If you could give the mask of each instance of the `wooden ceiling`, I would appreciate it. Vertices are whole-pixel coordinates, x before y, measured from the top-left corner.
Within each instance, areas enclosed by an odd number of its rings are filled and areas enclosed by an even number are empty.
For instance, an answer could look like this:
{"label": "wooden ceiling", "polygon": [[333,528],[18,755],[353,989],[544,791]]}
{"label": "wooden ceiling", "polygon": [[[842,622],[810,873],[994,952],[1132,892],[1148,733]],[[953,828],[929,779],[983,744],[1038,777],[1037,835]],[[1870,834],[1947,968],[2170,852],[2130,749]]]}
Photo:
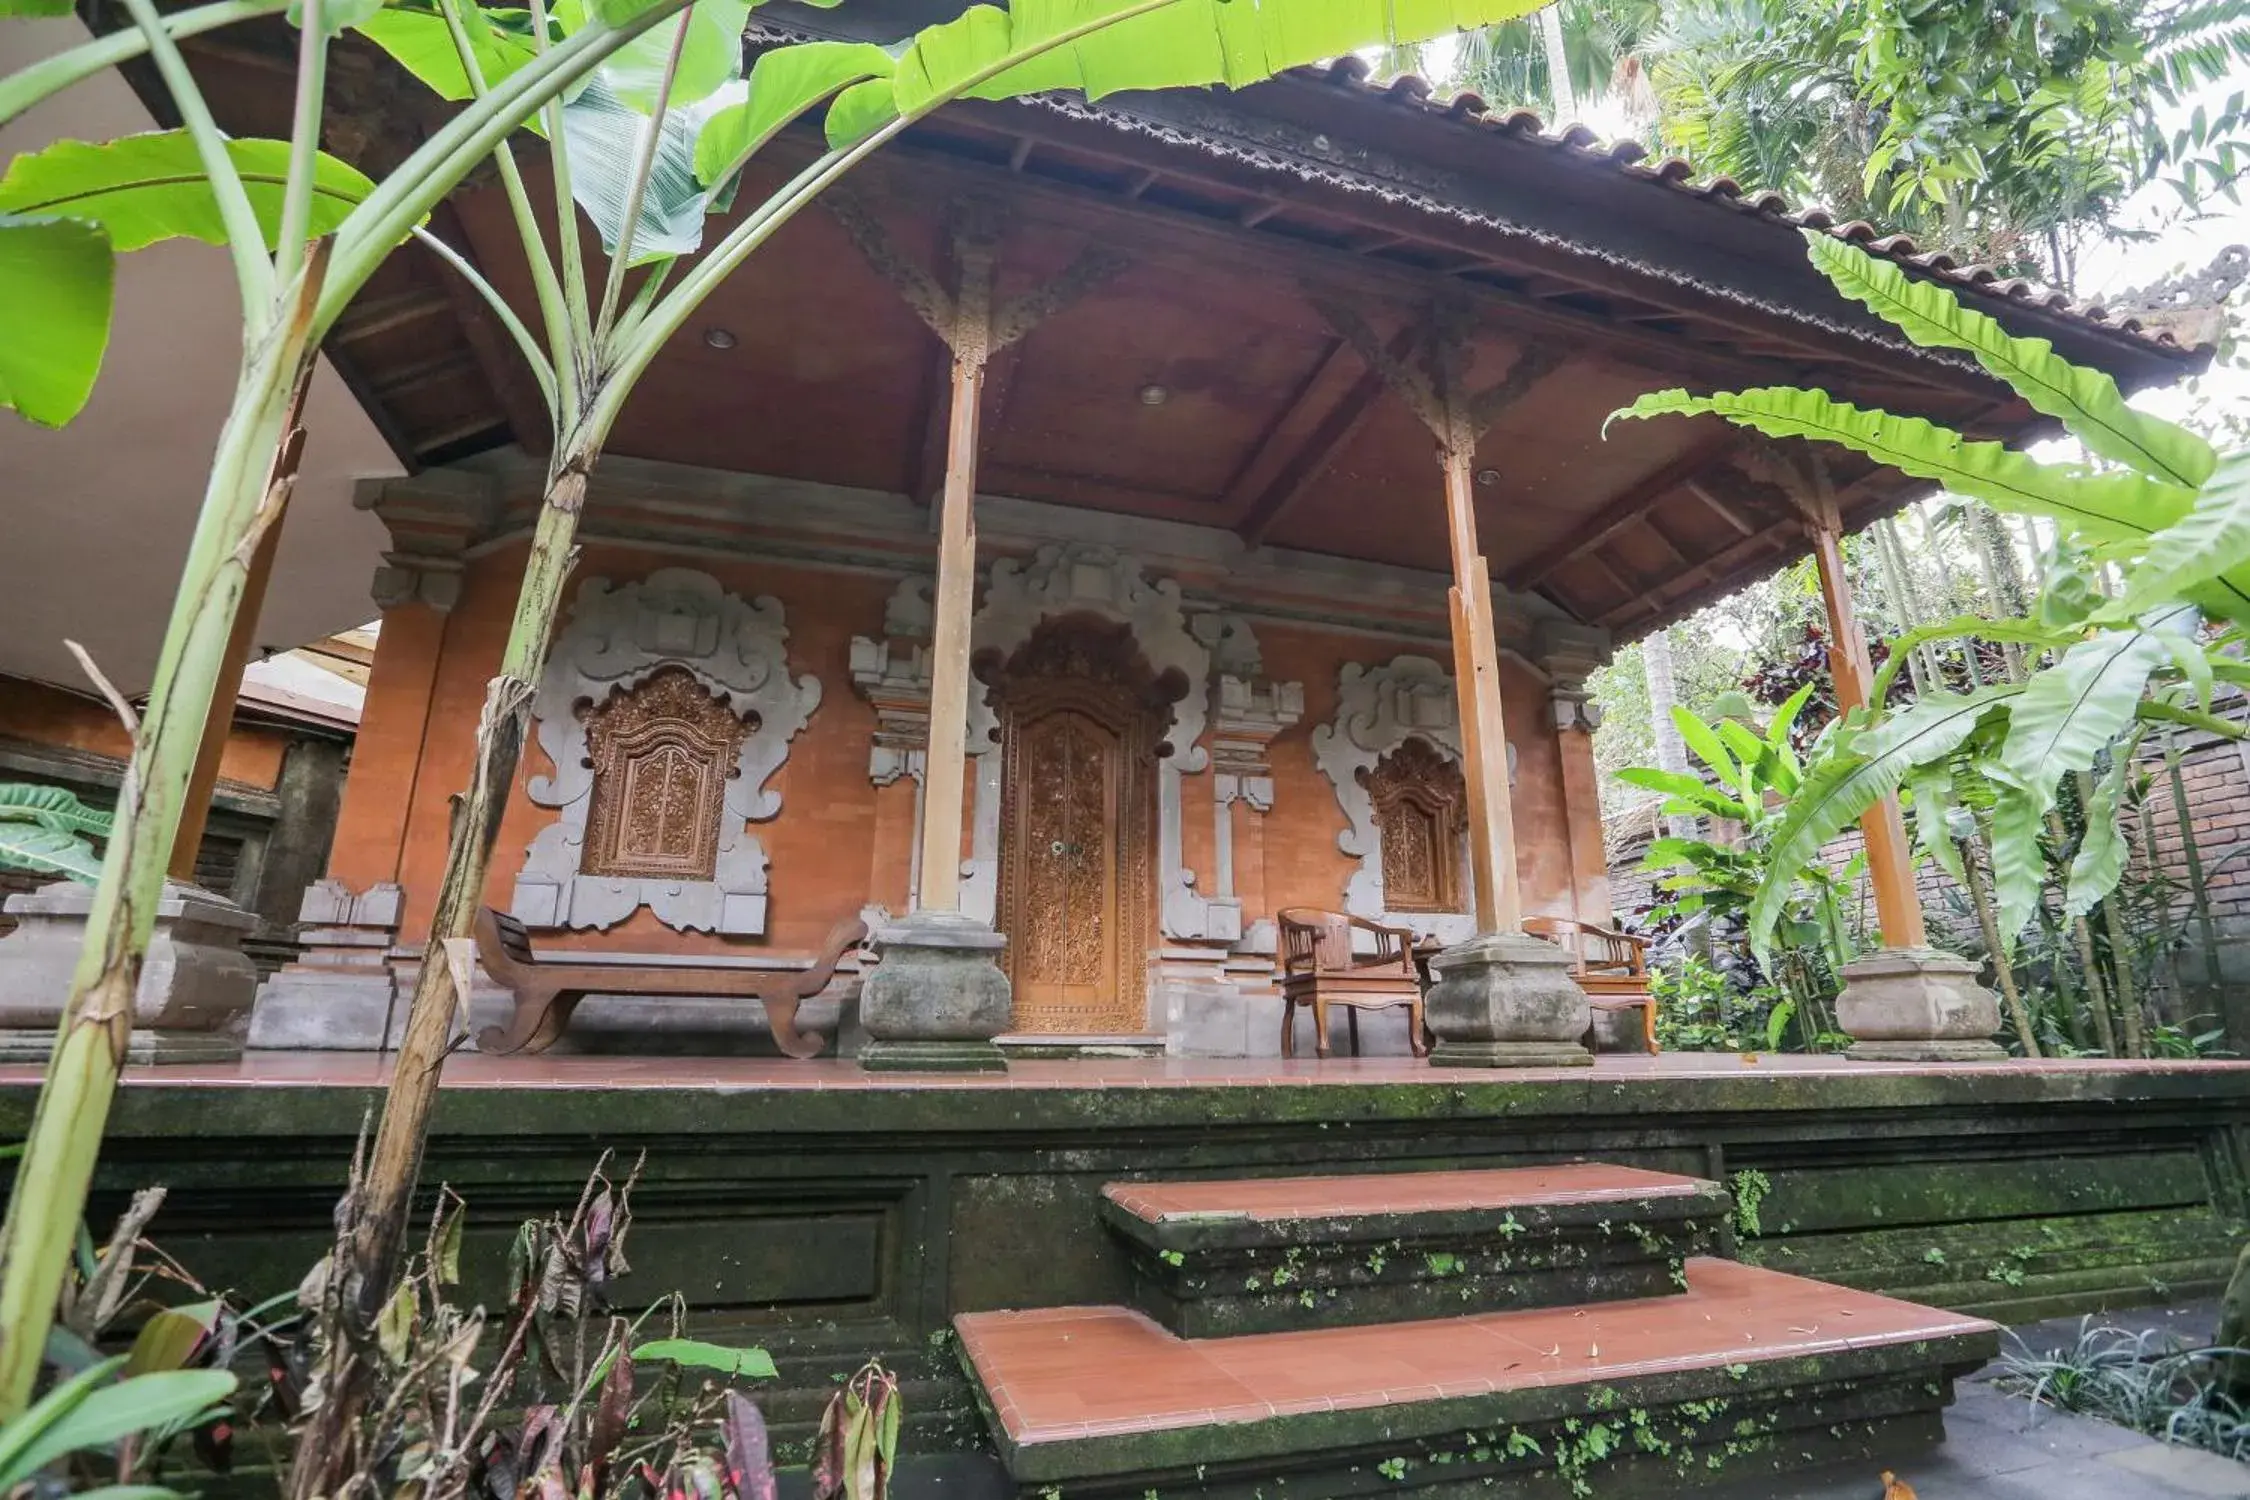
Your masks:
{"label": "wooden ceiling", "polygon": [[[1447,565],[1438,469],[1430,435],[1337,333],[1322,306],[1346,305],[1395,351],[1411,351],[1433,298],[1462,306],[1476,329],[1474,383],[1488,382],[1535,349],[1553,366],[1499,414],[1479,446],[1477,498],[1484,550],[1507,588],[1541,592],[1581,619],[1638,634],[1804,551],[1794,506],[1746,465],[1742,436],[1707,419],[1618,423],[1603,433],[1608,413],[1652,389],[1799,383],[1997,436],[2028,430],[2034,415],[1964,360],[1929,355],[1879,334],[1811,274],[1790,229],[1616,175],[1614,165],[1567,146],[1468,130],[1425,110],[1415,119],[1346,84],[1292,78],[1236,97],[1282,127],[1353,129],[1395,150],[1402,132],[1437,167],[1475,166],[1486,189],[1518,193],[1541,214],[1578,213],[1603,196],[1640,263],[1358,191],[1335,174],[1297,173],[1041,105],[964,105],[915,130],[853,176],[850,192],[903,255],[944,276],[950,212],[976,199],[997,217],[1001,299],[1043,284],[1094,246],[1122,257],[1124,267],[996,358],[983,411],[981,490],[1226,529],[1254,542],[1442,571]],[[619,454],[929,497],[941,473],[946,351],[829,212],[804,212],[729,280],[643,379],[609,447]],[[527,375],[490,315],[425,251],[395,255],[334,331],[328,347],[405,458],[428,465],[512,441],[543,446],[545,423]],[[528,282],[501,195],[489,185],[459,193],[432,225],[529,313]],[[1651,236],[1767,281],[1799,305],[1826,296],[1814,317],[1646,268]],[[413,127],[378,61],[342,92],[369,157]],[[274,106],[272,59],[242,47],[200,53],[198,67],[235,82],[236,129]],[[2070,332],[2135,382],[2189,363],[2119,332]],[[1837,465],[1847,524],[1878,513],[1913,492],[1901,476]],[[767,170],[775,180],[812,147],[785,137]]]}

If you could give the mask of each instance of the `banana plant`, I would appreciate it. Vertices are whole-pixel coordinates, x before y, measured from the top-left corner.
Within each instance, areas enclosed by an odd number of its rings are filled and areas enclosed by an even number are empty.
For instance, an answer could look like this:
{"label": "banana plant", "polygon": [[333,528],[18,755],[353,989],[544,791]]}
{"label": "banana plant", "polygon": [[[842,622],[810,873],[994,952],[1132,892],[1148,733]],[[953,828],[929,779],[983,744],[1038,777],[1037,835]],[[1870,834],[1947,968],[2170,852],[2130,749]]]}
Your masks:
{"label": "banana plant", "polygon": [[0,867],[40,874],[59,874],[90,885],[100,876],[100,859],[91,840],[108,838],[112,819],[107,811],[87,805],[63,788],[33,783],[0,783]]}
{"label": "banana plant", "polygon": [[[501,85],[455,114],[379,183],[318,150],[330,42],[341,28],[372,19],[384,0],[224,0],[161,15],[154,0],[123,0],[130,25],[0,78],[0,123],[111,66],[147,58],[180,120],[180,128],[97,143],[63,141],[13,160],[0,188],[0,388],[16,409],[40,420],[65,421],[86,398],[107,337],[111,256],[162,240],[196,237],[226,248],[240,293],[243,339],[235,392],[222,426],[145,711],[134,723],[134,749],[88,919],[87,934],[0,1236],[0,1419],[22,1411],[29,1397],[124,1055],[132,1008],[167,866],[254,553],[285,510],[294,477],[298,410],[320,340],[390,251],[524,119],[685,5],[688,0],[591,0],[576,32],[524,61]],[[221,132],[178,44],[195,33],[289,11],[300,27],[289,140],[235,141]],[[58,0],[0,0],[0,19],[65,12]]]}
{"label": "banana plant", "polygon": [[[1709,724],[1681,707],[1672,712],[1684,742],[1709,774],[1679,773],[1640,766],[1615,772],[1620,781],[1665,795],[1662,813],[1718,819],[1741,830],[1734,838],[1662,837],[1650,843],[1643,868],[1664,872],[1657,883],[1670,897],[1651,914],[1663,917],[1704,915],[1721,922],[1742,921],[1766,882],[1772,862],[1772,840],[1802,782],[1805,767],[1793,742],[1794,730],[1817,685],[1807,683],[1777,709],[1762,732],[1737,715],[1722,713]],[[1769,976],[1789,994],[1781,1026],[1793,1016],[1802,1020],[1810,1044],[1835,989],[1834,975],[1860,951],[1848,910],[1865,855],[1859,855],[1839,869],[1810,861],[1795,877],[1774,948],[1760,955]]]}
{"label": "banana plant", "polygon": [[[2064,778],[2091,777],[2084,832],[2072,861],[2065,910],[2083,915],[2117,884],[2126,854],[2115,806],[2139,736],[2150,723],[2187,723],[2235,738],[2241,729],[2198,708],[2216,679],[2241,680],[2246,669],[2225,650],[2250,615],[2250,454],[2220,454],[2195,432],[2131,408],[2109,375],[2064,361],[2045,340],[2015,338],[1950,292],[1824,233],[1807,232],[1813,262],[1843,291],[1889,321],[1920,346],[1964,351],[2081,443],[2089,461],[2055,464],[1916,419],[1839,403],[1821,392],[1780,386],[1696,397],[1680,389],[1646,395],[1615,418],[1710,413],[1773,437],[1834,442],[2005,513],[2049,518],[2072,544],[2124,569],[2116,595],[2050,596],[2042,616],[1999,620],[1957,619],[1911,632],[1897,642],[1867,706],[1837,726],[1773,834],[1772,865],[1749,911],[1754,944],[1770,942],[1796,876],[1824,845],[1876,801],[1912,785],[1924,848],[1945,859],[1960,767],[1990,782],[1988,831],[2000,941],[2011,946],[2036,910],[2046,867],[2043,846]],[[1964,637],[2003,642],[2053,659],[2021,681],[1923,695],[1901,712],[1885,704],[1896,670],[1923,642]],[[2209,639],[2204,616],[2231,622],[2228,633]]]}

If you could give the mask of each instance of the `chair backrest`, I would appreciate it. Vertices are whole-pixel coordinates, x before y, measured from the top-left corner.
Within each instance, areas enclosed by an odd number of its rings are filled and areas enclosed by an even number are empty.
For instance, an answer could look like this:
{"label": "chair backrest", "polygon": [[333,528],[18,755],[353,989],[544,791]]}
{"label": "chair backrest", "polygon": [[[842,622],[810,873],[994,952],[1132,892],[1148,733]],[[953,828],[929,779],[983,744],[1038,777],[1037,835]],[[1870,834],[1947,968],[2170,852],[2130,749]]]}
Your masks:
{"label": "chair backrest", "polygon": [[1317,908],[1286,908],[1276,914],[1282,942],[1285,973],[1335,972],[1353,967],[1352,925],[1346,915]]}

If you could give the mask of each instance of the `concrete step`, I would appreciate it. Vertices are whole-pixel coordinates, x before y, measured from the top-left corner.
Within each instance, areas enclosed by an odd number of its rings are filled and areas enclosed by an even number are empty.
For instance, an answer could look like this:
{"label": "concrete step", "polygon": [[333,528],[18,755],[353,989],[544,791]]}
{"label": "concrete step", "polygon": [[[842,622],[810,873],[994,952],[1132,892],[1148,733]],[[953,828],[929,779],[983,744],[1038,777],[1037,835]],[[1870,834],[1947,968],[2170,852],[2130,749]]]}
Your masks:
{"label": "concrete step", "polygon": [[1411,1490],[1508,1495],[1670,1496],[1688,1488],[1835,1461],[1894,1463],[1941,1440],[1951,1381],[1997,1353],[1995,1324],[1726,1261],[1693,1260],[1682,1294],[1576,1308],[1528,1309],[1420,1322],[1185,1340],[1127,1307],[1078,1307],[962,1314],[954,1324],[1000,1457],[1019,1495],[1060,1492],[1076,1500],[1190,1493],[1230,1500],[1269,1496],[1351,1496]]}
{"label": "concrete step", "polygon": [[1575,1163],[1540,1167],[1285,1178],[1111,1183],[1104,1188],[1106,1219],[1131,1247],[1136,1305],[1170,1330],[1189,1338],[1442,1317],[1469,1313],[1652,1296],[1678,1290],[1685,1259],[1721,1248],[1731,1204],[1723,1187],[1701,1179],[1609,1164]]}

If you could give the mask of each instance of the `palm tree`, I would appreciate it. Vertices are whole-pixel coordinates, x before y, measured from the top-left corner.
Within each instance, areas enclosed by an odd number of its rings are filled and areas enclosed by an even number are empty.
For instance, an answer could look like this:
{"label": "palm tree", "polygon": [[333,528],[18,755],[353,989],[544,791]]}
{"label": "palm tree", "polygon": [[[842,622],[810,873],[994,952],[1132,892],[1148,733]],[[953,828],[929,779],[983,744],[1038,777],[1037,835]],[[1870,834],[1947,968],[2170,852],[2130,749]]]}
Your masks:
{"label": "palm tree", "polygon": [[1656,30],[1662,8],[1659,0],[1556,0],[1533,17],[1481,30],[1462,40],[1448,85],[1477,93],[1495,107],[1536,107],[1557,123],[1577,118],[1581,104],[1623,92],[1630,101],[1634,91],[1625,84],[1639,76],[1639,48]]}

